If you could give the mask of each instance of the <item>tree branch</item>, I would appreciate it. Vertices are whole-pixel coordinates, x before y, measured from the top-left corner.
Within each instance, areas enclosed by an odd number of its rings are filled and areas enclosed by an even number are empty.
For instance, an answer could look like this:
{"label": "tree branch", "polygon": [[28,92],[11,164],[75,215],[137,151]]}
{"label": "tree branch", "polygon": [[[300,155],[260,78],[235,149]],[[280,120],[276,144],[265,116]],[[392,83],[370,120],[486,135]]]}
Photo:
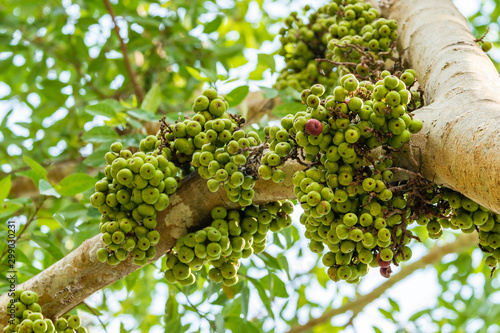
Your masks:
{"label": "tree branch", "polygon": [[[470,32],[466,21],[450,0],[437,1],[433,0],[398,0],[388,8],[389,17],[400,21],[398,44],[405,61],[416,71],[419,81],[425,92],[425,101],[427,106],[416,111],[414,116],[424,122],[423,130],[412,137],[411,143],[421,152],[415,159],[422,160],[422,174],[428,179],[453,189],[495,212],[500,213],[500,146],[500,98],[498,94],[500,90],[500,79],[493,63],[475,42],[475,38]],[[409,158],[410,154],[407,148],[395,161],[396,165],[418,171],[418,166]]]}
{"label": "tree branch", "polygon": [[[21,289],[34,291],[38,293],[43,312],[48,318],[55,318],[76,306],[83,300],[97,291],[137,270],[141,266],[133,265],[132,257],[116,266],[110,266],[106,263],[100,263],[96,257],[96,251],[104,246],[100,233],[92,238],[85,241],[76,249],[48,268],[34,277],[18,286]],[[230,202],[222,188],[215,194],[208,191],[206,180],[195,174],[184,178],[181,188],[170,197],[170,206],[165,210],[157,214],[158,225],[157,229],[161,236],[161,241],[157,246],[157,255],[151,262],[155,261],[175,245],[176,239],[194,229],[204,227],[213,207],[222,205],[228,208],[239,208],[237,203]],[[271,181],[258,180],[254,188],[255,194],[253,201],[257,204],[266,203],[272,201],[295,198],[290,175],[284,183],[276,184]],[[7,320],[6,307],[9,297],[5,294],[0,296],[0,328]],[[291,161],[284,166],[284,171],[289,175],[304,168],[300,164]]]}
{"label": "tree branch", "polygon": [[92,313],[94,315],[95,315],[98,320],[106,333],[107,333],[107,329],[105,324],[103,323],[95,309],[90,306],[84,301],[81,304],[88,308]]}
{"label": "tree branch", "polygon": [[[424,129],[412,138],[412,144],[420,148],[423,163],[422,174],[428,179],[456,190],[495,212],[500,213],[500,126],[498,122],[500,115],[500,80],[493,64],[475,43],[464,19],[450,0],[421,0],[417,2],[409,0],[401,0],[390,7],[390,16],[400,22],[400,47],[425,89],[427,106],[417,111],[415,117],[424,121]],[[75,306],[89,295],[138,269],[130,260],[112,268],[95,260],[95,251],[103,246],[100,235],[96,235],[64,258],[20,286],[25,289],[31,289],[39,293],[44,312],[54,318]],[[159,245],[157,258],[174,245],[175,239],[187,232],[188,228],[202,227],[212,207],[223,204],[234,208],[234,203],[226,202],[223,190],[213,199],[214,195],[208,191],[204,180],[196,176],[185,180],[181,189],[171,197],[171,206],[165,211],[158,214],[159,228],[163,241]],[[254,202],[259,203],[294,197],[291,182],[277,185],[271,182],[257,181]],[[418,171],[418,166],[413,165],[407,151],[401,153],[395,164]],[[0,298],[0,324],[6,321],[5,306],[9,298],[3,294]],[[285,171],[289,176],[301,167],[297,164],[287,164]]]}
{"label": "tree branch", "polygon": [[425,267],[430,264],[438,263],[445,255],[453,253],[460,253],[468,249],[477,243],[477,238],[475,234],[463,234],[458,236],[455,242],[438,247],[434,247],[427,255],[415,262],[409,265],[403,266],[400,272],[392,276],[384,283],[368,294],[360,296],[339,308],[326,311],[322,316],[312,319],[305,324],[292,327],[287,333],[298,333],[307,331],[320,324],[330,320],[335,316],[351,311],[356,314],[362,311],[365,307],[378,298],[387,290],[393,287],[395,284],[404,279],[416,271]]}
{"label": "tree branch", "polygon": [[[421,84],[425,87],[427,106],[415,112],[415,117],[424,121],[425,125],[422,131],[412,137],[412,145],[422,152],[413,160],[408,148],[395,157],[395,164],[419,172],[419,167],[412,160],[423,161],[422,173],[427,179],[458,191],[495,212],[500,214],[500,149],[493,149],[500,145],[500,126],[497,120],[500,115],[500,99],[497,93],[500,89],[500,80],[493,64],[475,43],[464,19],[450,0],[444,0],[437,3],[432,0],[423,0],[416,3],[410,0],[401,0],[389,7],[388,15],[400,22],[399,35],[399,48],[406,60],[416,71]],[[259,99],[253,95],[248,95],[250,108],[247,115],[262,114],[271,109],[276,102],[268,103]],[[148,133],[155,132],[156,126],[148,126]]]}
{"label": "tree branch", "polygon": [[[495,66],[475,42],[475,38],[470,32],[466,21],[450,0],[443,0],[436,3],[434,0],[422,0],[417,2],[409,0],[385,1],[382,7],[386,15],[400,22],[399,29],[399,48],[408,67],[415,69],[420,83],[424,88],[426,106],[414,112],[416,118],[424,122],[423,130],[412,136],[411,144],[417,153],[414,159],[408,146],[395,156],[395,165],[420,173],[427,179],[455,190],[497,213],[500,213],[500,149],[494,149],[500,146],[500,125],[498,121],[500,117],[500,79]],[[422,166],[415,162],[422,160]]]}
{"label": "tree branch", "polygon": [[244,102],[241,104],[240,109],[242,113],[246,120],[245,126],[251,124],[258,123],[260,119],[266,115],[269,115],[273,108],[282,103],[281,99],[279,97],[275,97],[270,99],[264,99],[261,92],[260,91],[256,92],[252,92],[246,97]]}
{"label": "tree branch", "polygon": [[[58,183],[65,177],[72,174],[79,169],[84,158],[80,159],[56,162],[47,168],[47,178],[50,183]],[[22,176],[17,176],[13,179],[10,194],[13,198],[24,197],[31,197],[33,198],[39,195],[38,189],[30,178]],[[85,172],[90,175],[96,175],[99,169],[85,166],[82,172]],[[23,169],[19,170],[20,171],[25,170]]]}
{"label": "tree branch", "polygon": [[117,23],[115,14],[112,7],[111,3],[107,0],[103,0],[108,12],[112,19],[114,25],[114,29],[119,40],[120,46],[122,52],[125,65],[130,79],[134,89],[134,91],[139,101],[142,102],[145,94],[143,89],[138,83],[137,78],[132,68],[128,54],[128,49],[121,36],[120,35],[120,30]]}

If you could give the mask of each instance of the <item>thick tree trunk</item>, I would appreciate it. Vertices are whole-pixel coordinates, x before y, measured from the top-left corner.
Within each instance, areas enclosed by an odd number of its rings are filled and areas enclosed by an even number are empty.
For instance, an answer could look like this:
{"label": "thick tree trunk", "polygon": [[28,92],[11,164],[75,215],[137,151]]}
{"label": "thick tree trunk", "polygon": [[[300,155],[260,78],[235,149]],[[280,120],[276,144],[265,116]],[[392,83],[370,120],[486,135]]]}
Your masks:
{"label": "thick tree trunk", "polygon": [[[423,162],[422,172],[425,177],[458,191],[500,214],[500,130],[500,99],[496,93],[500,88],[500,82],[496,69],[488,58],[475,43],[464,19],[453,5],[451,0],[400,0],[389,8],[388,15],[400,22],[400,46],[411,67],[415,69],[426,94],[425,98],[427,106],[416,112],[416,117],[425,121],[424,130],[412,139],[412,144],[417,147],[416,154]],[[44,312],[51,317],[60,315],[78,304],[94,292],[138,269],[129,260],[113,268],[97,262],[94,254],[97,249],[103,246],[98,235],[84,243],[70,254],[43,272],[22,284],[20,288],[33,290],[39,293]],[[233,208],[222,192],[216,196],[208,192],[202,179],[196,176],[187,180],[178,192],[172,196],[171,206],[158,216],[162,241],[158,248],[158,257],[173,246],[175,239],[191,228],[202,226],[212,207],[222,204]],[[277,185],[271,182],[259,181],[256,187],[255,203],[259,203],[294,197],[290,177],[286,183]],[[0,328],[7,320],[5,308],[9,298],[3,294],[0,298]],[[416,169],[407,152],[399,155],[398,164]],[[289,163],[285,171],[290,175],[302,167],[296,163]]]}
{"label": "thick tree trunk", "polygon": [[[385,10],[390,18],[396,19],[399,23],[399,49],[412,68],[416,70],[418,78],[425,92],[425,107],[416,111],[416,118],[423,120],[424,124],[422,131],[413,137],[411,142],[416,148],[414,152],[418,161],[420,156],[422,163],[422,174],[428,179],[462,193],[471,199],[500,214],[500,80],[497,70],[486,54],[478,46],[463,17],[450,0],[399,0]],[[418,171],[418,167],[412,161],[407,153],[401,155],[396,164]]]}

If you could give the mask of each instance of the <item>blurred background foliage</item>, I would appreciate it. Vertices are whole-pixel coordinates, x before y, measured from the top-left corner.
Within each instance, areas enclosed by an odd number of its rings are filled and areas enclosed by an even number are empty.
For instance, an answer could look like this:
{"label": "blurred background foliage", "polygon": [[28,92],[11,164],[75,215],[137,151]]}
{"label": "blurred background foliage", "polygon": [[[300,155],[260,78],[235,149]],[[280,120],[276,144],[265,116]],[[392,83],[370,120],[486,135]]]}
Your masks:
{"label": "blurred background foliage", "polygon": [[[88,206],[93,183],[102,176],[103,156],[110,143],[118,139],[134,147],[147,132],[154,132],[154,122],[163,116],[172,121],[187,114],[194,95],[213,81],[220,92],[234,96],[234,105],[247,96],[235,111],[245,113],[253,98],[263,98],[250,91],[259,90],[267,98],[278,95],[271,87],[284,61],[275,53],[279,46],[276,34],[282,25],[281,20],[293,10],[300,11],[307,1],[269,0],[175,0],[171,1],[115,0],[49,0],[43,3],[32,0],[3,0],[0,4],[0,200],[0,237],[6,239],[8,220],[15,221],[19,240],[17,246],[18,282],[23,282],[42,271],[98,232],[98,212]],[[212,330],[239,332],[282,332],[371,291],[384,280],[374,271],[357,286],[330,282],[317,256],[309,252],[300,224],[296,220],[294,226],[284,234],[276,235],[266,253],[244,261],[241,281],[235,288],[223,288],[200,278],[194,286],[180,289],[167,285],[158,272],[162,261],[149,265],[93,295],[77,308],[91,332],[208,332]],[[414,274],[360,311],[345,313],[303,332],[377,331],[382,332],[500,332],[498,322],[500,297],[498,277],[491,279],[476,249],[459,255],[448,255],[442,263]],[[479,37],[489,29],[486,39],[495,43],[489,55],[499,69],[499,0],[457,0],[456,4],[468,19],[473,34]],[[414,245],[414,258],[422,257],[435,242]],[[0,243],[0,271],[6,271],[5,241]],[[0,278],[0,294],[8,290],[4,274]],[[453,235],[449,234],[439,242],[453,241]]]}

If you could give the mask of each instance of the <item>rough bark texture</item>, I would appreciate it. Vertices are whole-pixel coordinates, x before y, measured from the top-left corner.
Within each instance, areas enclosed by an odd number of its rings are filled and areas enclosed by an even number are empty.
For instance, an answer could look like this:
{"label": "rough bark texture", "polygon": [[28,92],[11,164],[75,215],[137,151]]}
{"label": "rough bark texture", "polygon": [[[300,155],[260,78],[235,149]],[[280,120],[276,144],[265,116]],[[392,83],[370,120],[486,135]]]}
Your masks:
{"label": "rough bark texture", "polygon": [[[70,310],[89,296],[106,286],[132,273],[141,267],[133,264],[131,258],[115,266],[110,266],[106,263],[100,263],[96,257],[96,251],[105,245],[101,242],[101,235],[97,235],[82,243],[78,248],[36,276],[17,287],[19,289],[36,291],[39,295],[39,302],[42,306],[43,312],[47,317],[54,318]],[[170,197],[170,205],[166,210],[158,213],[158,229],[162,240],[157,246],[157,255],[153,262],[174,246],[177,238],[187,233],[190,228],[199,228],[205,226],[207,222],[213,207],[222,205],[228,208],[239,208],[238,204],[229,202],[222,187],[215,195],[207,190],[206,180],[195,174],[185,179],[180,189]],[[255,187],[254,203],[259,204],[279,200],[294,198],[293,185],[289,176],[286,181],[280,184],[276,184],[271,181],[257,180]],[[5,294],[0,297],[0,330],[7,321],[6,307],[9,297]],[[285,164],[285,171],[290,174],[303,168],[300,164],[293,162]]]}
{"label": "rough bark texture", "polygon": [[[500,214],[500,96],[500,80],[496,69],[488,57],[474,41],[475,37],[471,34],[464,18],[450,0],[399,0],[385,10],[390,18],[396,19],[399,23],[399,48],[410,65],[417,72],[417,76],[425,91],[425,107],[416,112],[416,118],[424,120],[424,129],[410,140],[417,147],[414,151],[418,162],[420,154],[422,162],[422,174],[428,179],[462,193],[473,200]],[[396,163],[417,170],[417,167],[404,153]]]}

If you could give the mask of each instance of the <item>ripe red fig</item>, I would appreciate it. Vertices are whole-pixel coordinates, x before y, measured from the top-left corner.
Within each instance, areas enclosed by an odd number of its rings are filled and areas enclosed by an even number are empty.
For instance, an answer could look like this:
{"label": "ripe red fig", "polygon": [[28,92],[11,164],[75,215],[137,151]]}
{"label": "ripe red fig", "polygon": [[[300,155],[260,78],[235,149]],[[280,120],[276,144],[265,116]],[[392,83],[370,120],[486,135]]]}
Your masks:
{"label": "ripe red fig", "polygon": [[385,261],[381,259],[380,254],[381,253],[378,253],[376,258],[378,265],[382,268],[386,268],[390,267],[391,263],[391,261]]}
{"label": "ripe red fig", "polygon": [[315,136],[317,136],[321,134],[323,129],[323,126],[321,122],[316,119],[312,119],[308,120],[305,126],[305,131],[309,134]]}
{"label": "ripe red fig", "polygon": [[391,267],[386,267],[388,268],[380,268],[380,273],[383,277],[388,278],[390,278],[390,276],[392,272],[392,271]]}

